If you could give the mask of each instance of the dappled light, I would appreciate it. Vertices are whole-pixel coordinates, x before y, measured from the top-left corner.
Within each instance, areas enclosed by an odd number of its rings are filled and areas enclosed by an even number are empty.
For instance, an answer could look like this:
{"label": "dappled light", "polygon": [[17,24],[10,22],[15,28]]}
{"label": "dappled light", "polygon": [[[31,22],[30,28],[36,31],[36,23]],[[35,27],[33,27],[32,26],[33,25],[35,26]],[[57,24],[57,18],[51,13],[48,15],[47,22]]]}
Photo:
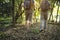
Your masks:
{"label": "dappled light", "polygon": [[0,0],[0,40],[60,40],[60,0]]}

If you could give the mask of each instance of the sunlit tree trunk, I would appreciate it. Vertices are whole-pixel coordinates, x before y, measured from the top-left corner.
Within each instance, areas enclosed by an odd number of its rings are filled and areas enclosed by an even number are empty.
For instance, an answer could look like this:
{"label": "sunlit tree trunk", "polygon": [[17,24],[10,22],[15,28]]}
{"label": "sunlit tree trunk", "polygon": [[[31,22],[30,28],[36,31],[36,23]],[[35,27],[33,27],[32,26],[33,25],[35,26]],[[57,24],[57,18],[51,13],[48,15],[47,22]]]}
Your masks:
{"label": "sunlit tree trunk", "polygon": [[60,5],[58,1],[58,3],[57,14],[56,19],[56,23],[58,18],[58,17],[59,5]]}
{"label": "sunlit tree trunk", "polygon": [[22,13],[23,15],[22,10],[22,0],[21,3],[18,3],[19,7],[18,5],[18,9],[15,17],[15,22],[17,22],[18,18],[21,17],[22,19]]}
{"label": "sunlit tree trunk", "polygon": [[34,12],[34,16],[33,21],[36,22],[35,20],[36,16],[36,12]]}
{"label": "sunlit tree trunk", "polygon": [[53,21],[53,11],[55,2],[54,1],[52,8],[51,7],[51,12],[48,22],[49,20],[50,22],[51,16]]}

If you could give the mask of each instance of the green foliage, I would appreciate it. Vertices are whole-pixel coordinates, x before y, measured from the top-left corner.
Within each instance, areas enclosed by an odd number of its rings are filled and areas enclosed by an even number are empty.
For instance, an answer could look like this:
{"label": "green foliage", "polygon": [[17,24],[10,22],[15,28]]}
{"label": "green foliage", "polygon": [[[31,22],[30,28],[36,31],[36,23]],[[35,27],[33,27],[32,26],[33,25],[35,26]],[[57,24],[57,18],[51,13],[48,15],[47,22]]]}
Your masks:
{"label": "green foliage", "polygon": [[0,2],[6,1],[4,0],[0,0]]}
{"label": "green foliage", "polygon": [[32,27],[31,30],[32,33],[37,34],[39,33],[39,29],[36,27],[37,28]]}
{"label": "green foliage", "polygon": [[3,32],[0,32],[0,39],[1,39],[6,36]]}
{"label": "green foliage", "polygon": [[[5,33],[0,31],[0,40],[8,40],[11,35],[8,34],[5,34]],[[8,39],[7,38],[8,38]]]}

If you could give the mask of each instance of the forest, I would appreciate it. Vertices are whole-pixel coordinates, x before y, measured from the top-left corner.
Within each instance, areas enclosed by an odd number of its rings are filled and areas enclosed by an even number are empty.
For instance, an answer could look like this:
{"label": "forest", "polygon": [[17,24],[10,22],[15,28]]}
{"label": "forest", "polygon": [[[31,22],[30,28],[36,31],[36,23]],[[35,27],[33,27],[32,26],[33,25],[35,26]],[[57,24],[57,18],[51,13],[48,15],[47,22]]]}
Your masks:
{"label": "forest", "polygon": [[[25,5],[24,5],[24,2],[25,0],[0,0],[0,40],[60,40],[60,0],[48,0],[49,3],[50,3],[50,7],[52,8],[48,11],[47,25],[48,25],[47,30],[45,32],[40,32],[40,22],[41,22],[40,17],[41,17],[41,13],[42,12],[40,7],[41,0],[33,0],[34,1],[34,7],[33,4],[30,5],[31,6],[31,8],[33,11],[32,12],[33,12],[33,14],[31,14],[32,15],[32,18],[28,16],[30,16],[30,14],[29,15],[26,14],[26,10],[24,8]],[[32,19],[31,26],[29,28],[28,27],[26,28],[26,22],[27,20],[25,20],[31,18]],[[29,13],[31,13],[31,11],[28,11]],[[29,29],[27,30],[27,28]],[[27,15],[27,18],[26,15]],[[45,1],[43,0],[43,1]],[[30,25],[28,24],[28,25]],[[29,18],[28,17],[29,17]]]}

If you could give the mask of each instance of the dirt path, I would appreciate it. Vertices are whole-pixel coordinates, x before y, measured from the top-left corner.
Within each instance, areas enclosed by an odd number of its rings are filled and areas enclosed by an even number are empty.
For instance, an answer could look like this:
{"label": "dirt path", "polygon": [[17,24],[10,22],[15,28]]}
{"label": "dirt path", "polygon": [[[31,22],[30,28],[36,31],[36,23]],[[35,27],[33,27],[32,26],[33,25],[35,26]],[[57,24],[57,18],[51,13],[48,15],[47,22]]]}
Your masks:
{"label": "dirt path", "polygon": [[57,25],[48,24],[48,28],[47,26],[48,30],[47,28],[48,31],[44,32],[40,32],[39,29],[39,25],[40,27],[39,23],[36,23],[32,25],[30,29],[30,30],[27,31],[25,27],[23,26],[25,25],[15,27],[15,28],[8,29],[8,30],[3,33],[6,34],[6,37],[2,39],[5,40],[60,40],[59,36],[60,37],[59,35],[60,35],[60,34],[58,34],[56,33],[60,33],[59,26]]}

